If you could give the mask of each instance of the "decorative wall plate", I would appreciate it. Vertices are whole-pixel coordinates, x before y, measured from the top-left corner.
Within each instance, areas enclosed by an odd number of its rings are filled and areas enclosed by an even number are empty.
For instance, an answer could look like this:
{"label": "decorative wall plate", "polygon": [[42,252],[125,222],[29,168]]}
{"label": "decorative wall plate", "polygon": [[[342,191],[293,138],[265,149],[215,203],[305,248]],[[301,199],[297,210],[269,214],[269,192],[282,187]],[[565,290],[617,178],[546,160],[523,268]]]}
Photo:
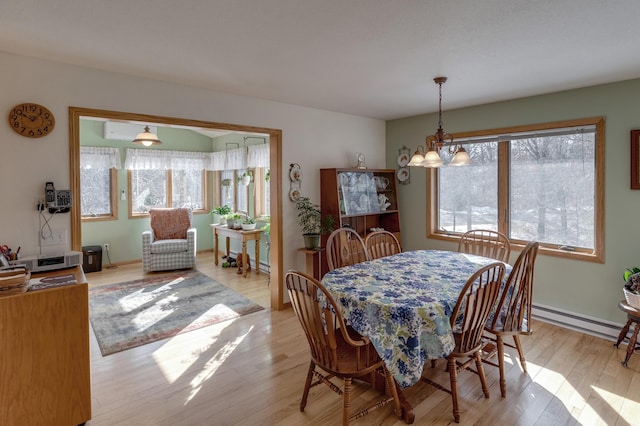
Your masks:
{"label": "decorative wall plate", "polygon": [[301,195],[299,189],[295,188],[291,188],[289,192],[289,196],[290,200],[295,202],[296,201],[300,198]]}
{"label": "decorative wall plate", "polygon": [[407,166],[408,162],[409,164],[410,159],[409,155],[405,153],[403,153],[398,156],[397,161],[398,166],[403,167]]}
{"label": "decorative wall plate", "polygon": [[397,170],[396,174],[399,182],[406,182],[409,178],[409,171],[407,167],[402,167]]}
{"label": "decorative wall plate", "polygon": [[298,182],[302,180],[302,174],[301,169],[299,164],[296,163],[291,165],[289,174],[291,182]]}

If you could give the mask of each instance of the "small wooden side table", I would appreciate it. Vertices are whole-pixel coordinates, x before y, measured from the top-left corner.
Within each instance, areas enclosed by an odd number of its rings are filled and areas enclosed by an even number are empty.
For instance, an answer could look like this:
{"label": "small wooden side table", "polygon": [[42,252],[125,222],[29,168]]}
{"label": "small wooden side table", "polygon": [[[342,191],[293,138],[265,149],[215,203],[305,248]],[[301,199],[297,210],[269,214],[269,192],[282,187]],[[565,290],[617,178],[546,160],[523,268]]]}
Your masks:
{"label": "small wooden side table", "polygon": [[637,309],[628,304],[625,300],[621,300],[618,305],[619,309],[627,314],[627,321],[622,329],[614,346],[617,348],[620,343],[626,338],[632,323],[635,323],[631,337],[628,339],[627,352],[625,359],[622,363],[626,368],[629,360],[635,349],[640,328],[640,310]]}
{"label": "small wooden side table", "polygon": [[214,253],[215,265],[218,266],[218,235],[226,237],[226,255],[229,256],[230,252],[230,238],[241,240],[242,243],[243,275],[246,279],[248,269],[247,266],[246,245],[247,241],[255,240],[255,273],[259,275],[260,263],[260,238],[263,231],[262,229],[249,230],[235,229],[229,229],[225,224],[224,226],[211,224],[211,226],[214,237]]}

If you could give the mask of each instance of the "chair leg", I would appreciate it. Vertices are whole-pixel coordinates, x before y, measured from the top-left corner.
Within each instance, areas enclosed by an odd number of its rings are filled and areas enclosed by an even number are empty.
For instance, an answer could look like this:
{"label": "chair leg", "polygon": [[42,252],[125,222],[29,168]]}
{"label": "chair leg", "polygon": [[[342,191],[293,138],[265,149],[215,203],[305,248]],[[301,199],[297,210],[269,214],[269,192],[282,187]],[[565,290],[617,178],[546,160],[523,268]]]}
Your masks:
{"label": "chair leg", "polygon": [[344,377],[343,401],[343,426],[347,426],[349,423],[349,415],[351,400],[351,389],[352,381],[351,377]]}
{"label": "chair leg", "polygon": [[524,373],[527,373],[526,362],[522,348],[519,337],[516,333],[513,337],[514,337],[514,342],[516,347],[518,351],[520,362]]}
{"label": "chair leg", "polygon": [[479,351],[472,356],[474,357],[477,371],[485,398],[489,398],[490,396],[489,389],[487,385],[485,373],[483,368],[482,361]]}
{"label": "chair leg", "polygon": [[315,363],[311,360],[309,367],[304,389],[303,394],[300,405],[300,411],[304,411],[305,406],[306,407],[308,395],[310,389],[313,376],[313,372],[315,369]]}
{"label": "chair leg", "polygon": [[504,359],[504,344],[502,335],[497,335],[496,343],[498,354],[498,362],[500,378],[500,385],[501,395],[503,398],[506,397],[506,387]]}
{"label": "chair leg", "polygon": [[456,362],[454,358],[448,358],[448,368],[450,376],[451,393],[454,419],[456,423],[460,423],[460,411],[458,405],[457,380],[457,369]]}

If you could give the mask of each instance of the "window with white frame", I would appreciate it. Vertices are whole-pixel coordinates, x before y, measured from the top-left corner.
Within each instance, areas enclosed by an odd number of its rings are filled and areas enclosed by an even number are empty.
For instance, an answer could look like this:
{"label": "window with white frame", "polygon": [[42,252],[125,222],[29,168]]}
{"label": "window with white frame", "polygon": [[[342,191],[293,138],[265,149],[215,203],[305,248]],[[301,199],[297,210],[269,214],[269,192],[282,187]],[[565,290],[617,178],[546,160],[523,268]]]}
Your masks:
{"label": "window with white frame", "polygon": [[[596,118],[510,129],[475,133],[471,138],[456,134],[456,140],[463,143],[473,163],[465,167],[443,167],[432,171],[432,180],[429,190],[430,209],[429,234],[437,238],[455,238],[470,229],[493,229],[504,233],[517,245],[533,240],[540,242],[542,252],[600,262],[603,257],[603,190],[602,179],[604,175],[604,120]],[[441,154],[445,163],[450,159],[444,149]]]}

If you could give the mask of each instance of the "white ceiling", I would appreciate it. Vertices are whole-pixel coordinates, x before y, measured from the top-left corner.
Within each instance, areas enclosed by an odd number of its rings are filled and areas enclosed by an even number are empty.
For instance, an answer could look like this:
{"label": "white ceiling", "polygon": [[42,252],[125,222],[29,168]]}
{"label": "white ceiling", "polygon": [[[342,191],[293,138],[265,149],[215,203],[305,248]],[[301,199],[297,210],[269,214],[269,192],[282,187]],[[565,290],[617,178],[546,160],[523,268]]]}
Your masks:
{"label": "white ceiling", "polygon": [[254,97],[383,119],[391,119],[437,111],[438,90],[432,79],[442,74],[450,79],[443,87],[443,110],[640,77],[640,48],[638,24],[640,0],[297,0],[1,0],[0,5],[0,47],[2,51]]}

